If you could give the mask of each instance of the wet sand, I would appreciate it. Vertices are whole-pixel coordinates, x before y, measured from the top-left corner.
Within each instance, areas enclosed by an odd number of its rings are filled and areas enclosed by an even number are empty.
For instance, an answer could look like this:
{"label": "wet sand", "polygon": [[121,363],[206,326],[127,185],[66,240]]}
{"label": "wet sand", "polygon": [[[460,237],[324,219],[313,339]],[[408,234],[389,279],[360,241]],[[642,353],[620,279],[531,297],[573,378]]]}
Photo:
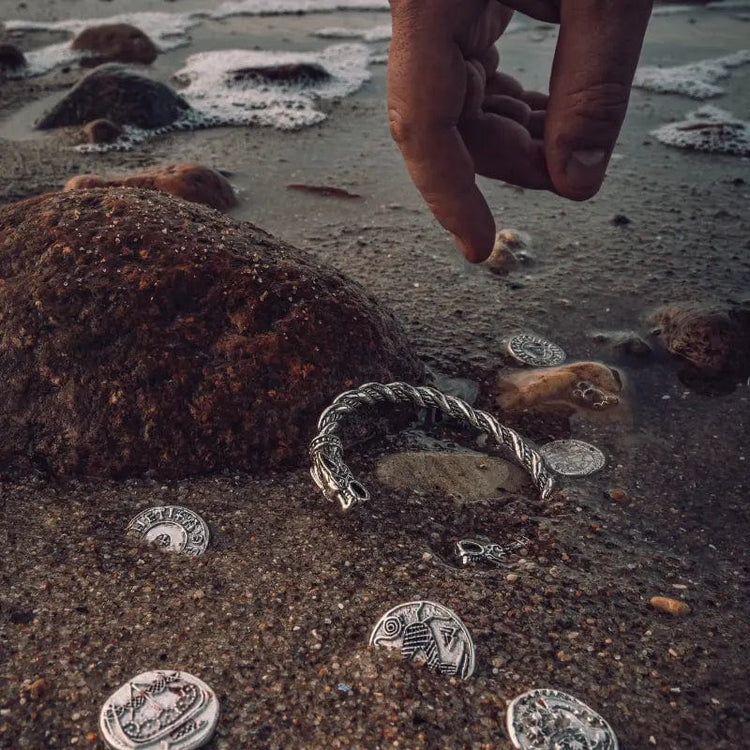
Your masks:
{"label": "wet sand", "polygon": [[[608,718],[624,748],[738,748],[746,745],[750,695],[747,678],[748,384],[742,380],[711,387],[680,382],[674,362],[659,354],[643,363],[618,359],[596,333],[622,329],[648,334],[647,312],[665,302],[699,299],[740,300],[750,292],[750,168],[742,158],[679,151],[660,144],[648,133],[700,106],[685,97],[636,90],[606,184],[598,196],[583,205],[483,181],[500,227],[515,227],[531,234],[533,263],[503,278],[464,262],[421,203],[389,138],[384,106],[385,66],[371,66],[372,78],[355,96],[325,106],[331,117],[320,125],[292,133],[256,128],[227,128],[165,135],[127,153],[78,154],[48,136],[14,140],[32,118],[23,107],[72,83],[78,71],[0,84],[0,205],[58,188],[73,174],[131,171],[169,162],[194,161],[229,172],[243,202],[234,212],[338,267],[373,290],[401,318],[419,355],[435,370],[480,384],[479,405],[490,409],[493,378],[505,364],[501,340],[516,330],[533,330],[561,344],[571,359],[597,359],[618,367],[626,376],[630,418],[618,421],[573,420],[569,431],[557,422],[507,422],[541,442],[570,435],[597,444],[608,456],[607,468],[585,480],[566,479],[551,502],[541,503],[531,490],[473,504],[429,491],[421,495],[379,486],[374,469],[377,455],[394,451],[395,440],[385,439],[349,449],[350,466],[372,492],[372,504],[342,519],[313,486],[306,469],[265,477],[234,475],[177,481],[56,481],[42,477],[0,485],[2,562],[0,572],[0,748],[104,747],[95,737],[100,705],[123,681],[147,669],[180,669],[196,674],[217,692],[223,713],[210,748],[511,748],[504,726],[505,707],[513,697],[533,687],[556,687],[574,694]],[[390,606],[422,597],[454,608],[475,638],[478,670],[468,682],[442,677],[366,647],[369,630]],[[153,68],[165,80],[195,51],[248,44],[287,49],[321,49],[331,42],[309,35],[313,29],[345,25],[376,26],[387,18],[379,12],[279,18],[237,18],[207,23],[191,31],[192,43],[161,56]],[[748,24],[726,13],[695,8],[691,13],[653,18],[641,62],[670,65],[723,56],[746,46]],[[135,545],[122,534],[131,516],[154,504],[182,504],[203,514],[214,538],[205,557],[187,560]],[[488,576],[444,565],[451,542],[472,532],[503,540],[522,533],[532,539],[528,557]],[[542,87],[554,48],[554,33],[531,29],[503,40],[503,66],[527,85]],[[27,8],[1,1],[2,18],[109,15],[126,9],[122,2],[50,2]],[[722,82],[727,93],[712,102],[745,118],[750,106],[749,65]],[[330,184],[363,195],[360,201],[343,201],[285,189],[288,183]],[[681,619],[655,612],[647,603],[655,595],[684,598],[692,612]],[[12,40],[22,46],[49,42],[51,35],[37,32]],[[185,0],[159,7],[182,12],[200,5]],[[41,677],[48,687],[40,695],[28,687]],[[624,488],[627,499],[611,501],[612,488]],[[629,217],[627,226],[613,223],[615,213]],[[476,447],[468,432],[458,440]]]}

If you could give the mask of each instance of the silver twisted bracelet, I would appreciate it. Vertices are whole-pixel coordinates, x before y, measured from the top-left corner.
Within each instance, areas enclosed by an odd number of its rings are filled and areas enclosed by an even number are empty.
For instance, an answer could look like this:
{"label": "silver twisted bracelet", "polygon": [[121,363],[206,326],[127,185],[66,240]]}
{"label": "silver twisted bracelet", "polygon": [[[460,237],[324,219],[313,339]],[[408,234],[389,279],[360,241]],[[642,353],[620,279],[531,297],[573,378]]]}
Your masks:
{"label": "silver twisted bracelet", "polygon": [[547,499],[553,490],[554,481],[540,454],[524,441],[518,433],[500,423],[489,413],[474,409],[461,399],[448,395],[428,386],[414,386],[401,382],[387,384],[367,383],[356,389],[341,393],[321,415],[318,422],[318,435],[310,442],[311,477],[329,500],[338,501],[344,513],[370,499],[365,487],[355,479],[343,459],[343,445],[336,432],[343,419],[361,407],[383,402],[398,403],[412,403],[423,408],[434,408],[493,437],[497,444],[511,451],[517,460],[530,475],[542,498]]}

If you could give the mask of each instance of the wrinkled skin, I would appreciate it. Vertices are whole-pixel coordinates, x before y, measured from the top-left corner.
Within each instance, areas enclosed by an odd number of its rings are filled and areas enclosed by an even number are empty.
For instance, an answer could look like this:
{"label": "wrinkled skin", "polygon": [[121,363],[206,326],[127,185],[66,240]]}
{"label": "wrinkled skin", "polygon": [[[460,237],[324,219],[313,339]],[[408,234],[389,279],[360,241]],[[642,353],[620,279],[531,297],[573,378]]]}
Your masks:
{"label": "wrinkled skin", "polygon": [[[473,263],[486,259],[493,246],[495,227],[489,207],[474,181],[477,173],[528,188],[550,190],[572,200],[586,200],[599,190],[626,111],[630,89],[652,5],[651,0],[509,0],[391,0],[393,31],[388,74],[388,101],[391,130],[414,182],[439,222],[452,233],[463,254]],[[499,70],[499,55],[496,45],[516,9],[542,21],[560,22],[560,32],[550,78],[549,95],[524,91],[520,83]]]}

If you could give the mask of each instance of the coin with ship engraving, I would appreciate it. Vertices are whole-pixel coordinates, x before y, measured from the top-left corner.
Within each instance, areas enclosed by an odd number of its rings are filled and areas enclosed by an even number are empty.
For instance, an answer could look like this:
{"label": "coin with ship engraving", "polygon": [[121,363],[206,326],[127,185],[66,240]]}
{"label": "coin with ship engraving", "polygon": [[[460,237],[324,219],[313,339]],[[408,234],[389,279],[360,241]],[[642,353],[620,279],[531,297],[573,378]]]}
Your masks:
{"label": "coin with ship engraving", "polygon": [[558,474],[569,476],[585,476],[600,470],[605,464],[605,457],[601,450],[590,444],[579,440],[571,439],[553,441],[540,447],[539,451],[547,466]]}
{"label": "coin with ship engraving", "polygon": [[448,608],[430,601],[413,601],[398,605],[382,616],[373,629],[369,641],[370,646],[399,649],[403,658],[425,664],[428,668],[450,676],[456,676],[465,679],[472,675],[475,665],[475,650],[471,636],[459,617]]}
{"label": "coin with ship engraving", "polygon": [[159,670],[142,673],[130,680],[109,697],[102,707],[99,724],[102,738],[109,747],[116,750],[195,750],[209,741],[215,729],[219,716],[219,704],[216,695],[203,681],[185,672]]}
{"label": "coin with ship engraving", "polygon": [[143,511],[133,518],[128,525],[127,532],[139,536],[142,540],[156,545],[167,551],[176,552],[190,556],[197,556],[205,553],[209,540],[209,529],[204,520],[196,513],[181,506],[156,506]]}
{"label": "coin with ship engraving", "polygon": [[512,336],[509,340],[507,346],[508,352],[517,362],[534,367],[552,367],[562,364],[566,358],[566,352],[558,345],[534,334],[522,333]]}
{"label": "coin with ship engraving", "polygon": [[610,725],[598,714],[581,701],[561,691],[550,689],[535,689],[515,698],[508,707],[506,717],[507,729],[513,746],[519,750],[618,750],[618,741]]}

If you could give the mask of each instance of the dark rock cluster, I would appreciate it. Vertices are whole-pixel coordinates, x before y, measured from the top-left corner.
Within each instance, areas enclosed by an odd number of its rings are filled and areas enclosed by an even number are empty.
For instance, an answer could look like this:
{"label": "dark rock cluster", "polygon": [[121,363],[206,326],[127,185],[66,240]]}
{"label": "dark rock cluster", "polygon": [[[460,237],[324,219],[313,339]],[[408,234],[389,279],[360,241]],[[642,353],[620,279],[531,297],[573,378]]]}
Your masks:
{"label": "dark rock cluster", "polygon": [[367,381],[420,380],[422,371],[396,321],[360,286],[250,224],[234,221],[214,211],[155,191],[115,188],[46,194],[0,209],[0,402],[0,474],[41,470],[58,476],[79,474],[117,477],[147,473],[176,477],[230,468],[255,471],[305,462],[307,441],[314,435],[318,414],[341,391]]}

